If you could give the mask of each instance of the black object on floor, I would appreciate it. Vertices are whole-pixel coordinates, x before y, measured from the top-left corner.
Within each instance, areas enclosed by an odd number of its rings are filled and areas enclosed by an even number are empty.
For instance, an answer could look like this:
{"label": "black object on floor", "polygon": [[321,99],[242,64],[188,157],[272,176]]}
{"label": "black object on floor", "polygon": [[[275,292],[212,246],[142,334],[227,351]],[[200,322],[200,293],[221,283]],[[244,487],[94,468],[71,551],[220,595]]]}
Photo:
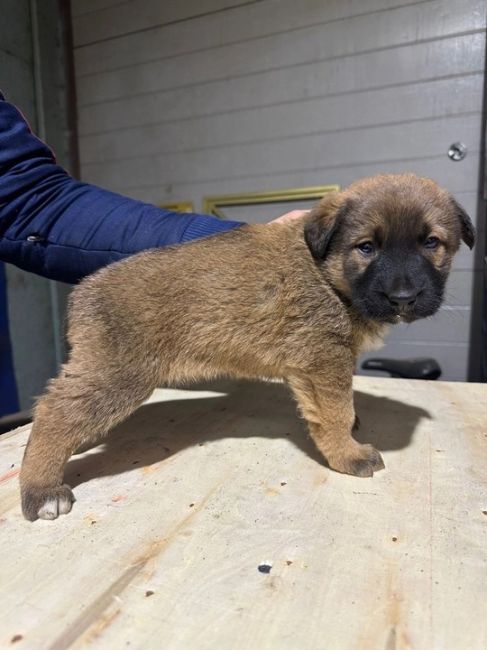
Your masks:
{"label": "black object on floor", "polygon": [[365,360],[362,364],[362,369],[367,370],[380,371],[388,373],[391,377],[413,379],[436,380],[441,376],[442,372],[440,367],[436,360],[429,358],[399,359],[380,358],[372,358]]}

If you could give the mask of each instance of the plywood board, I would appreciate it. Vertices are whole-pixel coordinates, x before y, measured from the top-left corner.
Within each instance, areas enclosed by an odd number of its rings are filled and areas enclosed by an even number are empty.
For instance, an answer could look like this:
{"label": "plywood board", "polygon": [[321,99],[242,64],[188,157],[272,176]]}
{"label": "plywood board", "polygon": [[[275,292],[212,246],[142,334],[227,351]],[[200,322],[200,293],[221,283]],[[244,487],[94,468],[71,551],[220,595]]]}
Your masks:
{"label": "plywood board", "polygon": [[[358,438],[373,443],[382,451],[387,468],[369,480],[339,475],[326,468],[310,441],[285,388],[278,384],[226,383],[199,390],[161,391],[107,439],[105,444],[72,458],[66,474],[78,500],[71,514],[54,522],[22,520],[18,505],[17,474],[29,427],[0,437],[0,631],[0,646],[59,650],[64,648],[225,649],[406,649],[479,650],[487,647],[486,588],[487,471],[487,385],[392,380],[358,377],[355,383],[356,407],[363,423]],[[272,566],[268,574],[257,570],[262,563]]]}

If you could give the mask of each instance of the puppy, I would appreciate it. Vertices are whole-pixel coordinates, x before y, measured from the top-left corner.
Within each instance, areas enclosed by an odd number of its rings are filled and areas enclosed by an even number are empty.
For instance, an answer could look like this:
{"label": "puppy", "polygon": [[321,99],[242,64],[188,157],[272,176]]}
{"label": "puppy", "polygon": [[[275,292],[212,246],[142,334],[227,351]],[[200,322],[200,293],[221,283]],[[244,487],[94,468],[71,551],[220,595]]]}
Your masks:
{"label": "puppy", "polygon": [[355,420],[352,395],[352,378],[356,356],[383,336],[388,325],[401,321],[409,322],[434,314],[440,306],[451,261],[462,240],[471,248],[474,243],[474,229],[468,215],[448,193],[429,180],[409,174],[378,176],[353,183],[347,190],[327,195],[305,219],[282,225],[248,225],[214,237],[171,248],[147,251],[108,266],[82,282],[72,293],[69,316],[70,358],[36,406],[34,422],[20,476],[23,513],[27,519],[53,519],[70,511],[74,498],[68,485],[63,485],[63,470],[68,459],[82,444],[94,441],[132,413],[158,385],[225,375],[250,378],[277,378],[287,380],[315,443],[332,469],[365,478],[384,467],[380,453],[370,445],[358,444],[350,434]]}

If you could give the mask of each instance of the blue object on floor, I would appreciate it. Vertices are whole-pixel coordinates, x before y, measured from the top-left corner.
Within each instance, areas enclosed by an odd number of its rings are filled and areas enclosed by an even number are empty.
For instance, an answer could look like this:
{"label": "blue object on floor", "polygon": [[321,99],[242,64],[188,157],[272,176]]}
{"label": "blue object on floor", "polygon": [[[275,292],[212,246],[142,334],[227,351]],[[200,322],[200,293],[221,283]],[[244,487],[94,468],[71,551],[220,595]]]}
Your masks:
{"label": "blue object on floor", "polygon": [[6,280],[4,264],[0,262],[0,416],[10,414],[18,411],[19,407],[17,391],[14,372],[9,333],[7,296],[6,287]]}

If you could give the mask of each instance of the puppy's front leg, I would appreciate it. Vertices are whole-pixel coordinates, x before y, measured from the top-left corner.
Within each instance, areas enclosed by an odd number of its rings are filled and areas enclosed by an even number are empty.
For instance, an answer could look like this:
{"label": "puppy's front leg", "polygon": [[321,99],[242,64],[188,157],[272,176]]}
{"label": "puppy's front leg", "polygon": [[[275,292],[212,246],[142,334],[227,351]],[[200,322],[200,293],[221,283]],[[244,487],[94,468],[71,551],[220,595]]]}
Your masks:
{"label": "puppy's front leg", "polygon": [[375,472],[385,467],[380,453],[370,444],[359,444],[351,435],[355,419],[352,385],[352,372],[341,369],[336,373],[317,374],[295,373],[288,377],[288,381],[297,399],[300,410],[307,421],[312,439],[327,461],[331,468],[340,472],[368,478]]}

